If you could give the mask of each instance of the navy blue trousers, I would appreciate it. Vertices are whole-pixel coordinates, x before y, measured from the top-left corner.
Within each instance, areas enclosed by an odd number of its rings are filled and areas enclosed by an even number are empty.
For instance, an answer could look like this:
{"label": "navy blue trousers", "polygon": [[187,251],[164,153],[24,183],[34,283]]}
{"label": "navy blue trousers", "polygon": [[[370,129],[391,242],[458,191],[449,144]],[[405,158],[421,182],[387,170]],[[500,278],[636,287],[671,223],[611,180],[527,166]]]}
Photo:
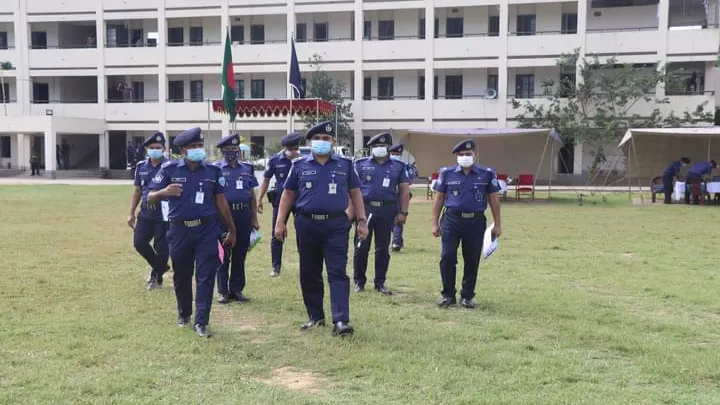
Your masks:
{"label": "navy blue trousers", "polygon": [[671,174],[664,174],[663,176],[664,198],[664,202],[667,203],[671,203],[673,191],[673,182],[674,176]]}
{"label": "navy blue trousers", "polygon": [[475,296],[475,290],[479,265],[482,249],[484,233],[486,228],[486,220],[483,215],[472,218],[463,218],[445,213],[442,219],[441,228],[441,240],[442,246],[441,251],[440,270],[443,287],[442,295],[446,297],[456,297],[456,280],[457,250],[461,243],[462,254],[464,264],[461,297],[471,299]]}
{"label": "navy blue trousers", "polygon": [[404,247],[404,240],[403,235],[404,229],[404,225],[397,225],[397,224],[392,226],[392,245],[398,246],[400,247]]}
{"label": "navy blue trousers", "polygon": [[[139,217],[136,222],[134,230],[133,241],[134,247],[139,254],[145,259],[152,269],[151,276],[158,280],[162,280],[162,276],[168,269],[169,248],[167,239],[168,223],[161,220],[155,220]],[[151,240],[154,243],[150,245]]]}
{"label": "navy blue trousers", "polygon": [[[278,270],[282,268],[283,242],[275,238],[274,233],[274,229],[276,224],[278,213],[278,205],[273,205],[271,232],[272,232],[271,245],[271,252],[272,268]],[[289,213],[286,219],[285,223],[287,226],[287,220],[289,217]]]}
{"label": "navy blue trousers", "polygon": [[181,317],[190,317],[192,310],[193,293],[192,288],[193,275],[195,275],[196,288],[195,307],[195,324],[208,325],[212,303],[213,291],[216,271],[220,264],[218,246],[218,239],[220,235],[220,228],[216,219],[208,217],[206,223],[196,227],[188,228],[181,225],[170,224],[168,238],[173,268],[173,279],[178,311]]}
{"label": "navy blue trousers", "polygon": [[398,211],[396,206],[372,207],[366,204],[365,209],[368,214],[372,213],[372,217],[368,224],[368,236],[358,249],[357,245],[358,241],[357,234],[354,239],[355,245],[353,258],[354,280],[356,284],[365,285],[370,247],[374,236],[375,240],[375,273],[374,282],[375,286],[382,286],[385,282],[390,260],[389,248],[393,224]]}
{"label": "navy blue trousers", "polygon": [[342,217],[325,220],[315,220],[298,214],[295,218],[295,225],[298,243],[300,271],[300,284],[304,302],[310,320],[325,319],[323,306],[324,288],[322,272],[324,263],[327,268],[327,275],[330,288],[330,295],[332,318],[333,322],[349,322],[349,293],[350,287],[349,278],[346,273],[350,223],[346,217]]}
{"label": "navy blue trousers", "polygon": [[232,211],[232,215],[237,234],[235,246],[231,249],[227,247],[224,248],[224,260],[219,267],[217,274],[218,291],[220,294],[237,293],[242,293],[246,285],[245,264],[247,254],[249,246],[249,240],[251,232],[250,215],[250,210],[247,208],[242,210]]}

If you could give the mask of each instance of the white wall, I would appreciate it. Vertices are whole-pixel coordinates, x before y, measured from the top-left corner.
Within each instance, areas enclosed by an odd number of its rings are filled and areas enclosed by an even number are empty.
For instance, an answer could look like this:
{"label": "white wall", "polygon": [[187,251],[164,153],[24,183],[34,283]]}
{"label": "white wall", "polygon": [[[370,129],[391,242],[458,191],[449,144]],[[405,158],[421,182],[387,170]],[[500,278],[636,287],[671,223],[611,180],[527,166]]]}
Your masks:
{"label": "white wall", "polygon": [[534,90],[535,96],[543,95],[544,90],[542,86],[543,81],[550,79],[554,80],[557,85],[559,78],[559,68],[554,66],[549,67],[521,68],[512,68],[508,69],[508,84],[507,95],[514,95],[516,90],[516,75],[523,74],[534,74]]}
{"label": "white wall", "polygon": [[[184,43],[189,43],[190,39],[190,27],[203,27],[203,43],[208,44],[218,44],[222,42],[221,19],[218,15],[218,17],[179,18],[167,19],[167,28],[175,28],[182,27],[183,29]],[[167,38],[167,32],[164,36]]]}
{"label": "white wall", "polygon": [[[249,43],[251,39],[251,25],[265,25],[265,42],[272,43],[285,42],[287,37],[287,31],[286,27],[287,23],[285,15],[254,15],[252,16],[230,16],[230,21],[231,25],[243,25],[245,42]],[[312,33],[311,27],[308,27],[308,34],[311,35]],[[218,33],[220,22],[218,18]]]}
{"label": "white wall", "polygon": [[375,10],[365,11],[363,17],[365,21],[371,21],[371,33],[373,41],[379,38],[379,21],[394,20],[394,27],[395,37],[400,38],[417,38],[419,33],[419,21],[424,14],[424,9],[407,9],[405,10]]}
{"label": "white wall", "polygon": [[48,22],[44,22],[42,23],[31,23],[29,33],[28,43],[31,47],[32,43],[32,32],[37,31],[45,31],[47,38],[47,48],[57,48],[59,44],[59,23],[55,22],[52,23]]}
{"label": "white wall", "polygon": [[487,34],[489,26],[489,15],[499,15],[499,11],[498,6],[478,6],[474,7],[436,8],[434,17],[439,19],[439,31],[440,37],[444,37],[446,32],[446,19],[449,18],[463,17],[463,30],[465,35],[482,34]]}
{"label": "white wall", "polygon": [[[311,14],[305,13],[296,15],[296,23],[306,23],[306,34],[308,43],[314,41],[314,23],[320,23],[327,22],[329,31],[329,40],[349,40],[352,36],[351,28],[352,26],[352,13],[348,12],[340,12],[336,13],[315,13]],[[266,25],[266,36],[269,28]]]}
{"label": "white wall", "polygon": [[125,76],[113,76],[123,80],[130,85],[134,82],[140,81],[144,83],[144,100],[149,101],[159,101],[159,95],[158,93],[159,89],[159,77],[156,75],[127,75]]}
{"label": "white wall", "polygon": [[[191,94],[191,90],[190,85],[191,81],[199,80],[203,80],[203,98],[219,99],[222,95],[221,92],[220,75],[215,75],[206,74],[204,75],[167,75],[167,81],[178,81],[182,80],[184,83],[184,98],[189,101]],[[169,98],[169,93],[165,95],[166,99]]]}
{"label": "white wall", "polygon": [[[642,6],[640,7],[623,7],[592,9],[588,9],[587,18],[587,31],[639,28],[658,27],[658,6]],[[600,12],[601,16],[594,16],[594,12]]]}
{"label": "white wall", "polygon": [[18,99],[17,94],[17,83],[15,78],[5,78],[5,83],[8,84],[9,90],[9,97],[10,101],[15,102],[17,102]]}
{"label": "white wall", "polygon": [[7,33],[8,46],[11,48],[15,48],[15,34],[14,27],[13,23],[7,22],[0,22],[0,31],[3,31]]}
{"label": "white wall", "polygon": [[561,31],[561,21],[564,3],[542,3],[540,4],[526,4],[509,7],[509,32],[513,33],[517,31],[517,15],[536,15],[536,32],[541,33],[555,33]]}
{"label": "white wall", "polygon": [[[368,71],[364,72],[364,78],[371,77],[372,79],[372,97],[375,98],[378,96],[378,77],[393,77],[394,94],[395,98],[407,99],[408,98],[417,98],[418,92],[418,77],[424,74],[422,72],[410,70],[403,71]],[[360,88],[362,91],[363,87],[361,84]],[[426,90],[426,96],[429,94]]]}
{"label": "white wall", "polygon": [[[497,68],[489,69],[458,69],[436,70],[435,73],[438,78],[438,97],[442,99],[445,95],[445,77],[455,75],[463,75],[463,97],[476,97],[485,95],[488,88],[487,81],[488,74],[497,74]],[[432,97],[432,89],[426,89],[426,98]]]}

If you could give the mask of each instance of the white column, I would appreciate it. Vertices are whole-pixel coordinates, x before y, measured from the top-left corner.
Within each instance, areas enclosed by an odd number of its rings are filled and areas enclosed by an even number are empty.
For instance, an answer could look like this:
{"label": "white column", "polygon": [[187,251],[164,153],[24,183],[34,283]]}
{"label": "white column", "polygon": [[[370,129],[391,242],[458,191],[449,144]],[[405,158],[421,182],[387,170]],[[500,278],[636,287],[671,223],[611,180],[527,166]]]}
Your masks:
{"label": "white column", "polygon": [[166,68],[166,54],[165,50],[167,45],[167,28],[165,10],[165,2],[159,2],[157,23],[158,27],[158,32],[157,47],[160,55],[158,67],[158,97],[159,115],[158,130],[166,134],[169,140],[169,135],[167,135],[166,102],[167,104],[167,86],[168,82]]}
{"label": "white column", "polygon": [[55,173],[57,169],[56,154],[57,135],[53,128],[52,129],[52,124],[48,124],[49,128],[45,130],[44,135],[45,163],[45,171],[50,177],[55,178]]}
{"label": "white column", "polygon": [[12,159],[11,162],[11,166],[15,168],[22,169],[27,163],[27,161],[24,165],[22,158],[23,154],[22,150],[24,146],[23,139],[24,134],[16,134],[11,140],[11,155]]}
{"label": "white column", "polygon": [[363,60],[362,48],[363,42],[363,29],[364,25],[363,0],[355,0],[354,5],[354,40],[353,45],[355,49],[354,72],[354,97],[352,111],[353,109],[354,148],[356,152],[363,148],[363,108],[364,76],[362,60]]}
{"label": "white column", "polygon": [[507,2],[501,1],[499,8],[499,25],[500,23],[499,37],[501,44],[499,56],[498,73],[498,92],[497,101],[500,107],[499,110],[497,126],[502,129],[507,126],[508,86],[507,44],[508,40],[509,14],[509,7]]}
{"label": "white column", "polygon": [[21,115],[26,115],[30,113],[30,106],[32,85],[30,80],[29,71],[29,24],[27,20],[27,1],[19,1],[15,14],[14,26],[15,34],[15,45],[19,59],[16,69],[16,88],[17,100],[21,109]]}
{"label": "white column", "polygon": [[574,146],[573,157],[573,163],[574,161],[573,170],[573,175],[582,175],[583,170],[583,166],[584,144],[578,144]]}
{"label": "white column", "polygon": [[425,65],[425,102],[427,114],[425,120],[426,127],[430,128],[434,127],[433,123],[434,111],[433,104],[435,95],[434,94],[434,49],[435,27],[434,21],[435,19],[434,0],[426,1],[425,14],[425,40],[426,46]]}
{"label": "white column", "polygon": [[[659,60],[660,64],[657,68],[667,68],[667,44],[669,25],[669,0],[659,0],[658,9],[658,19],[657,56],[657,60]],[[665,86],[664,82],[659,82],[656,87],[656,93],[659,98],[665,97]]]}
{"label": "white column", "polygon": [[104,133],[98,134],[99,150],[99,169],[109,169],[110,158],[109,155],[109,133],[106,131],[102,132]]}
{"label": "white column", "polygon": [[34,136],[29,134],[20,134],[21,136],[22,154],[19,155],[21,160],[21,166],[25,171],[29,166],[29,161],[31,156],[32,150],[32,143]]}
{"label": "white column", "polygon": [[586,41],[587,37],[586,33],[587,29],[587,14],[588,0],[579,0],[577,8],[577,35],[580,35],[583,40],[579,51],[578,60],[576,64],[576,85],[580,84],[582,80],[582,69],[583,61],[586,55]]}
{"label": "white column", "polygon": [[97,72],[97,92],[98,104],[100,108],[100,111],[105,111],[105,103],[107,96],[107,81],[105,78],[105,66],[104,49],[106,42],[106,32],[104,18],[103,2],[98,2],[96,12],[96,43],[99,51],[100,59]]}

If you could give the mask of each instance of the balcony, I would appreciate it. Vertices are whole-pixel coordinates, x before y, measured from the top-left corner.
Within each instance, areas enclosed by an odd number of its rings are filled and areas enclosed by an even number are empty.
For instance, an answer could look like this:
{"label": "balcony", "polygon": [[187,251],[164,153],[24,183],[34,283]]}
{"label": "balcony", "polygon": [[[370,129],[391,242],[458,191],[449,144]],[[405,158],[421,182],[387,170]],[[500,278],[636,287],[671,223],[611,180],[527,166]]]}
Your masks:
{"label": "balcony", "polygon": [[96,12],[96,5],[86,0],[70,0],[56,1],[49,2],[45,0],[27,0],[27,12],[32,14],[37,13],[51,13],[66,14],[84,12]]}
{"label": "balcony", "polygon": [[89,118],[96,119],[102,116],[102,110],[97,102],[90,102],[80,103],[71,101],[66,102],[58,100],[50,100],[47,104],[43,103],[30,105],[30,115],[46,115],[51,110],[53,115],[57,116],[83,118]]}
{"label": "balcony", "polygon": [[173,18],[167,19],[167,40],[166,57],[168,65],[185,65],[217,63],[222,59],[222,45],[220,17],[200,17],[198,18]]}
{"label": "balcony", "polygon": [[96,69],[99,63],[99,50],[96,48],[79,48],[71,49],[65,48],[63,49],[31,49],[29,52],[29,65],[30,69],[72,69],[77,68]]}
{"label": "balcony", "polygon": [[77,21],[73,22],[30,23],[31,37],[29,56],[29,68],[34,69],[97,68],[99,60],[99,54],[96,41],[96,28],[95,21]]}
{"label": "balcony", "polygon": [[[329,42],[318,42],[296,43],[295,45],[299,63],[310,60],[314,54],[319,54],[324,62],[345,62],[352,63],[357,55],[354,42],[348,39],[329,39]],[[329,65],[325,68],[332,68]]]}
{"label": "balcony", "polygon": [[158,65],[161,57],[157,48],[147,47],[135,47],[131,48],[104,48],[105,65],[109,67],[122,67],[145,66],[154,66]]}
{"label": "balcony", "polygon": [[[102,0],[103,8],[106,11],[145,10],[156,10],[158,5],[158,1],[136,0]],[[87,0],[81,0],[79,1],[87,2]]]}
{"label": "balcony", "polygon": [[427,116],[426,101],[415,98],[410,98],[404,99],[396,98],[391,100],[377,99],[366,100],[362,102],[363,114],[363,118],[373,120],[392,120],[396,121],[409,120],[423,121]]}
{"label": "balcony", "polygon": [[[273,15],[231,16],[231,37],[234,63],[241,65],[266,64],[270,63],[286,65],[289,55],[287,32],[286,15],[282,15]],[[211,60],[216,60],[220,61],[221,53],[217,53]],[[236,67],[236,71],[243,69]]]}
{"label": "balcony", "polygon": [[[166,48],[166,62],[168,66],[179,65],[194,65],[201,64],[203,65],[220,63],[223,51],[221,43],[211,44],[203,46],[182,47],[178,46],[170,46]],[[235,61],[240,61],[239,56],[232,59]],[[243,57],[247,54],[242,53]]]}
{"label": "balcony", "polygon": [[[512,94],[508,96],[508,100],[517,100],[521,105],[525,105],[526,103],[530,103],[536,106],[542,106],[547,109],[551,103],[549,96],[535,95],[531,97],[526,95],[524,96],[517,96]],[[506,107],[506,116],[509,121],[521,114],[525,110],[522,108],[514,109],[511,103],[509,101]]]}
{"label": "balcony", "polygon": [[488,99],[481,96],[475,97],[467,97],[459,99],[439,99],[433,100],[433,119],[437,121],[440,120],[475,120],[498,120],[501,110],[501,102],[496,99]]}
{"label": "balcony", "polygon": [[517,35],[517,33],[510,33],[508,40],[508,57],[517,57],[528,56],[532,57],[543,56],[553,58],[553,63],[558,56],[571,50],[582,46],[582,37],[576,34],[566,34],[559,31],[538,31],[531,35]]}
{"label": "balcony", "polygon": [[690,54],[708,56],[710,58],[706,60],[715,60],[718,49],[718,43],[720,43],[720,31],[717,27],[704,29],[699,26],[695,27],[671,27],[668,33],[668,44],[667,51],[668,55],[685,55]]}
{"label": "balcony", "polygon": [[109,103],[105,105],[105,119],[108,121],[159,121],[161,114],[157,100],[149,100],[145,99],[144,102],[124,103]]}
{"label": "balcony", "polygon": [[393,40],[373,41],[363,41],[363,62],[391,62],[409,60],[424,60],[426,52],[424,44],[425,40],[419,39],[398,39]]}
{"label": "balcony", "polygon": [[658,46],[657,40],[658,36],[658,31],[657,27],[637,27],[639,28],[618,30],[588,30],[586,37],[586,47],[587,53],[592,53],[604,55],[628,54],[637,53],[653,53],[657,52]]}
{"label": "balcony", "polygon": [[207,122],[208,118],[208,112],[213,120],[217,119],[217,115],[210,109],[209,111],[209,105],[207,101],[202,102],[175,102],[167,103],[165,108],[167,121],[186,121]]}
{"label": "balcony", "polygon": [[32,84],[32,98],[30,109],[32,115],[46,115],[46,110],[52,110],[51,114],[61,116],[87,118],[96,118],[100,116],[101,112],[98,107],[98,78],[94,76],[79,76],[49,77],[35,76],[31,78]]}
{"label": "balcony", "polygon": [[8,46],[6,49],[0,48],[0,62],[8,62],[12,63],[13,67],[17,67],[19,60],[19,54],[15,48]]}
{"label": "balcony", "polygon": [[483,59],[490,58],[497,58],[501,51],[503,45],[499,37],[486,36],[481,36],[463,37],[461,41],[456,38],[440,38],[434,39],[434,57],[436,60],[465,58],[479,58]]}

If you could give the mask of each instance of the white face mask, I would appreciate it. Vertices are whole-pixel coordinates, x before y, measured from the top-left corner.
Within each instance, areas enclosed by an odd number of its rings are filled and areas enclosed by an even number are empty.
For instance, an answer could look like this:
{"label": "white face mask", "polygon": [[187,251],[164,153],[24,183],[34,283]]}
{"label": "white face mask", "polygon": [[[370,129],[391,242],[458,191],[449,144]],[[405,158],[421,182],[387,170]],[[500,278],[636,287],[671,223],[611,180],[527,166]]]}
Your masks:
{"label": "white face mask", "polygon": [[376,157],[382,158],[387,156],[388,155],[388,151],[387,147],[383,146],[379,147],[373,147],[371,150],[372,155]]}
{"label": "white face mask", "polygon": [[472,156],[457,156],[457,162],[461,167],[466,168],[472,166],[474,162],[474,157]]}

